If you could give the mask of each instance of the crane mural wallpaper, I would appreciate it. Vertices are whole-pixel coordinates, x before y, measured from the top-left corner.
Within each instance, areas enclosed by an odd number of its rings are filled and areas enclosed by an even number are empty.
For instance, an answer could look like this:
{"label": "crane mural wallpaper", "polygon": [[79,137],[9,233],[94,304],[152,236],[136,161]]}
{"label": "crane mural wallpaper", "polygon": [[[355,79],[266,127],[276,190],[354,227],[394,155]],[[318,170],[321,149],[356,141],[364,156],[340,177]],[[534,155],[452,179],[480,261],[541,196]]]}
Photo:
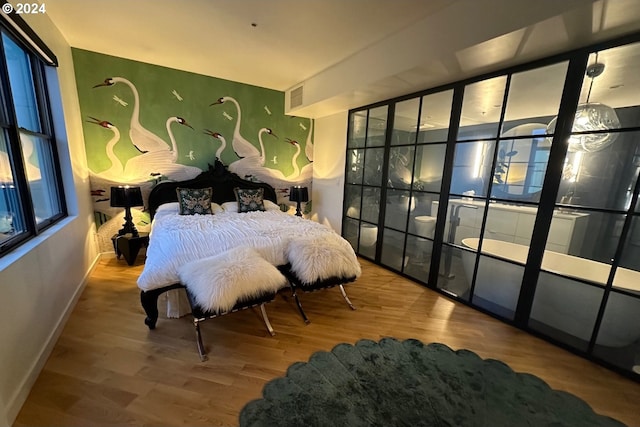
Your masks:
{"label": "crane mural wallpaper", "polygon": [[[106,251],[111,245],[111,237],[122,225],[123,209],[110,207],[110,187],[120,185],[136,185],[141,187],[145,201],[152,187],[160,181],[192,179],[217,159],[242,178],[269,183],[275,187],[282,210],[295,208],[288,198],[289,188],[294,185],[311,187],[313,160],[313,120],[305,118],[284,115],[284,92],[254,86],[73,48],[73,55],[80,107],[83,118],[83,129],[100,249]],[[144,206],[131,209],[138,230],[148,229],[149,217]]]}

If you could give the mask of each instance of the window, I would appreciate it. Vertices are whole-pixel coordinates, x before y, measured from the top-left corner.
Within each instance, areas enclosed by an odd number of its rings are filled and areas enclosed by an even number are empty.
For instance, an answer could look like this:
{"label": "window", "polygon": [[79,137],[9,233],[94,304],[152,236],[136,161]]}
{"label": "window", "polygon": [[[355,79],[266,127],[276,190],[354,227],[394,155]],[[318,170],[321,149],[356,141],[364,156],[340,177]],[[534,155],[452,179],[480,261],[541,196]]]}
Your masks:
{"label": "window", "polygon": [[10,27],[0,26],[0,135],[0,256],[40,232],[66,215],[60,170],[51,120],[44,73],[46,64],[21,39],[14,37]]}

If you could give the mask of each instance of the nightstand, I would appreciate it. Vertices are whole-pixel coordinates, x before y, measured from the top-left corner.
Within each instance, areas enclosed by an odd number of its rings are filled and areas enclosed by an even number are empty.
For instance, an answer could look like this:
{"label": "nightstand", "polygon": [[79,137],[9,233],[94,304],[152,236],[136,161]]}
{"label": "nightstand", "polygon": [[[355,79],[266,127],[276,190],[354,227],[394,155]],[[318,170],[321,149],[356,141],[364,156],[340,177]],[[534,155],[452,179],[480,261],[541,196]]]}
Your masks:
{"label": "nightstand", "polygon": [[129,266],[133,265],[140,250],[143,246],[146,247],[149,242],[149,233],[144,232],[140,232],[137,237],[129,233],[122,235],[117,234],[111,237],[118,260],[122,254]]}

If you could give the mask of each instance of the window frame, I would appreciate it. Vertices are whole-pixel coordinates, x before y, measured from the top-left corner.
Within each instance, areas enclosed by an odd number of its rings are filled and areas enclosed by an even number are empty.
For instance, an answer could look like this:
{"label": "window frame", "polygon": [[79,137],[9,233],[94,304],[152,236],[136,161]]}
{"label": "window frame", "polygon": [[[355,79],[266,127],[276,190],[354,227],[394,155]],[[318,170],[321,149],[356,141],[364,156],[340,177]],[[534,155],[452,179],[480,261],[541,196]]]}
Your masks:
{"label": "window frame", "polygon": [[[24,40],[5,20],[0,20],[0,33],[18,46],[28,57],[37,112],[39,117],[40,132],[28,129],[19,126],[5,53],[5,43],[0,36],[0,91],[3,99],[0,105],[0,131],[4,133],[16,191],[18,210],[24,221],[22,228],[4,240],[0,241],[0,258],[68,216],[57,141],[56,140],[46,75],[46,67],[55,66],[35,53],[28,40]],[[42,163],[51,163],[50,178],[48,190],[56,190],[50,196],[55,199],[57,212],[37,222],[36,211],[25,166],[25,160],[22,149],[21,134],[40,139],[49,146]]]}

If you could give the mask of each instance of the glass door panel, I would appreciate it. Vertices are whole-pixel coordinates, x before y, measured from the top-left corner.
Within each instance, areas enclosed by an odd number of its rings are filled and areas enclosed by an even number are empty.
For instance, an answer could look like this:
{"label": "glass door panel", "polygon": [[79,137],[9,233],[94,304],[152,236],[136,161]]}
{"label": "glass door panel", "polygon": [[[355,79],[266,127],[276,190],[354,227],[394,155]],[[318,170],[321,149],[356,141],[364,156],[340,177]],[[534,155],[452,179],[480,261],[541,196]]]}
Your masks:
{"label": "glass door panel", "polygon": [[460,126],[457,137],[458,141],[467,140],[472,140],[489,139],[497,137],[500,123],[500,118],[507,79],[505,75],[494,78],[485,80],[465,86],[464,98],[462,108]]}
{"label": "glass door panel", "polygon": [[385,141],[387,122],[387,116],[388,106],[382,106],[370,110],[367,125],[367,130],[366,147],[379,147],[385,145]]}
{"label": "glass door panel", "polygon": [[344,214],[348,217],[352,218],[359,219],[361,214],[361,194],[362,188],[361,186],[347,185],[345,188],[345,194],[343,206],[344,206]]}
{"label": "glass door panel", "polygon": [[[539,201],[549,156],[550,145],[544,135],[536,138],[514,139],[500,139],[496,163],[493,174],[493,183],[491,193],[492,198],[506,199],[510,200],[535,202]],[[527,125],[526,129],[520,128],[514,128],[501,136],[502,137],[519,134],[519,136],[540,132],[544,133],[544,129],[535,123],[534,125]]]}
{"label": "glass door panel", "polygon": [[403,146],[399,147],[394,147],[390,149],[389,157],[388,180],[387,185],[392,188],[405,189],[409,189],[412,183],[413,175],[414,152],[415,150],[413,146]]}
{"label": "glass door panel", "polygon": [[415,207],[415,200],[409,191],[390,189],[387,191],[386,200],[385,227],[389,227],[401,231],[406,231],[407,225],[407,220],[409,213],[414,211]]}
{"label": "glass door panel", "polygon": [[[478,270],[474,288],[472,303],[502,317],[513,320],[517,304],[524,271],[524,265],[516,264],[481,255],[478,266]],[[509,258],[509,253],[505,253],[511,248],[507,245],[497,245],[487,244],[492,252],[499,251],[502,258]]]}
{"label": "glass door panel", "polygon": [[[640,132],[629,131],[619,133],[614,143],[599,152],[568,152],[565,158],[562,178],[556,202],[567,207],[588,207],[624,211],[629,208],[640,165]],[[621,115],[624,123],[625,116]]]}
{"label": "glass door panel", "polygon": [[418,145],[416,150],[413,187],[415,190],[436,192],[440,192],[442,180],[442,176],[446,149],[446,144],[440,144]]}
{"label": "glass door panel", "polygon": [[[486,221],[482,252],[487,251],[493,255],[501,257],[524,264],[526,262],[534,224],[537,213],[537,208],[533,206],[524,206],[498,202],[494,203],[490,203]],[[499,242],[504,242],[511,243],[508,249],[502,248],[495,253],[491,251],[490,242],[496,242],[495,244],[499,246]]]}
{"label": "glass door panel", "polygon": [[464,250],[445,243],[442,248],[442,254],[439,269],[439,275],[437,287],[442,290],[464,300],[469,300],[471,285],[473,277],[477,252],[470,250]]}
{"label": "glass door panel", "polygon": [[422,106],[419,126],[418,143],[447,142],[453,94],[453,90],[445,91],[427,95],[422,98]]}
{"label": "glass door panel", "polygon": [[404,270],[404,273],[420,281],[427,282],[429,274],[431,261],[431,257],[433,249],[433,241],[430,239],[408,235],[407,240],[406,249],[407,263]]}
{"label": "glass door panel", "polygon": [[378,229],[377,225],[368,223],[362,222],[359,227],[359,244],[358,248],[359,254],[370,258],[371,259],[375,259],[376,253],[376,245],[377,241]]}
{"label": "glass door panel", "polygon": [[625,215],[599,212],[581,213],[563,213],[558,211],[554,215],[548,237],[542,264],[542,270],[548,271],[564,276],[582,279],[602,285],[606,285],[611,269],[611,261],[614,256],[619,240],[619,234],[625,219]]}
{"label": "glass door panel", "polygon": [[[546,124],[558,114],[559,107],[568,68],[568,60],[551,65],[513,74],[511,78],[505,113],[505,124],[502,129],[508,129],[515,125],[532,122],[533,118],[544,123],[544,131],[546,131]],[[536,102],[541,99],[545,102]]]}
{"label": "glass door panel", "polygon": [[[473,247],[477,248],[486,204],[486,200],[481,199],[461,198],[450,198],[447,213],[447,217],[445,227],[444,241],[450,244],[454,244],[460,246]],[[466,243],[463,241],[467,239],[471,239]]]}
{"label": "glass door panel", "polygon": [[346,171],[346,175],[345,179],[347,184],[362,184],[364,167],[364,154],[365,150],[361,149],[356,149],[347,151],[346,160],[347,166]]}
{"label": "glass door panel", "polygon": [[367,221],[373,223],[377,223],[379,219],[380,199],[381,189],[374,187],[363,187],[363,197],[361,217],[364,221]]}
{"label": "glass door panel", "polygon": [[640,373],[640,300],[638,296],[623,295],[613,291],[609,296],[602,321],[598,333],[594,350],[594,355],[623,369]]}
{"label": "glass door panel", "polygon": [[418,127],[418,117],[420,105],[420,98],[416,98],[405,101],[396,103],[395,108],[395,112],[393,126],[393,130],[391,138],[391,145],[401,145],[414,144]]}
{"label": "glass door panel", "polygon": [[348,218],[345,219],[343,224],[342,235],[351,245],[355,251],[358,251],[359,231],[359,221],[352,219]]}
{"label": "glass door panel", "polygon": [[384,157],[384,148],[371,148],[365,150],[364,175],[363,183],[367,185],[381,186],[382,182],[382,176]]}
{"label": "glass door panel", "polygon": [[541,272],[538,280],[529,322],[529,326],[533,329],[580,350],[586,351],[595,325],[596,319],[604,293],[604,287],[590,285],[574,280],[549,273]]}
{"label": "glass door panel", "polygon": [[347,141],[347,148],[361,148],[365,146],[365,142],[367,126],[367,111],[361,111],[350,114],[349,122],[349,135]]}
{"label": "glass door panel", "polygon": [[491,175],[491,167],[495,142],[493,141],[478,141],[474,142],[457,143],[456,145],[451,187],[451,193],[459,195],[482,196],[486,196]]}
{"label": "glass door panel", "polygon": [[404,266],[406,265],[409,259],[404,254],[405,233],[399,232],[386,228],[384,228],[381,257],[381,262],[387,266],[398,271],[402,271]]}
{"label": "glass door panel", "polygon": [[435,194],[419,192],[414,191],[412,194],[413,199],[414,209],[410,211],[410,218],[408,228],[409,233],[433,240],[434,236],[434,230],[436,225],[439,195]]}
{"label": "glass door panel", "polygon": [[640,296],[640,216],[636,216],[631,219],[629,231],[624,244],[623,251],[619,266],[616,271],[613,283],[613,286],[622,290],[629,291]]}

